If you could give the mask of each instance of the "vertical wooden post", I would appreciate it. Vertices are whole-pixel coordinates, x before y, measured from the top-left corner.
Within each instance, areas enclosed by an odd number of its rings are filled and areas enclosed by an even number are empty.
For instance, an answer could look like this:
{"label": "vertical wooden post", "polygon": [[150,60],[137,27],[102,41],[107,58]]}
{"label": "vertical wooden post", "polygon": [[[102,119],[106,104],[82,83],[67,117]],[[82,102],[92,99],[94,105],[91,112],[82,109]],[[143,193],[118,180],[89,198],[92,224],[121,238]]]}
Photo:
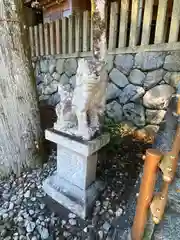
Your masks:
{"label": "vertical wooden post", "polygon": [[44,33],[45,47],[45,54],[48,55],[50,54],[50,50],[49,45],[50,47],[49,40],[49,25],[50,24],[46,23],[44,25]]}
{"label": "vertical wooden post", "polygon": [[118,15],[118,2],[112,2],[111,5],[110,22],[109,39],[109,50],[112,50],[116,48],[117,36],[117,31]]}
{"label": "vertical wooden post", "polygon": [[30,44],[31,52],[31,56],[34,57],[35,55],[35,47],[34,49],[35,45],[34,40],[33,28],[31,25],[29,28],[29,36]]}
{"label": "vertical wooden post", "polygon": [[55,54],[55,33],[54,22],[50,22],[49,27],[50,25],[50,54],[53,55]]}
{"label": "vertical wooden post", "polygon": [[62,53],[65,54],[67,53],[67,47],[68,45],[67,40],[68,42],[67,35],[67,29],[68,31],[67,26],[67,19],[65,16],[62,20]]}
{"label": "vertical wooden post", "polygon": [[155,39],[154,43],[156,44],[161,43],[163,43],[164,38],[165,22],[166,18],[167,4],[168,0],[159,0],[158,11],[156,24]]}
{"label": "vertical wooden post", "polygon": [[89,50],[89,45],[90,41],[89,37],[90,27],[90,16],[89,11],[84,11],[83,14],[83,51],[86,52]]}
{"label": "vertical wooden post", "polygon": [[145,5],[144,14],[143,23],[142,34],[141,45],[145,45],[149,44],[150,38],[151,24],[152,20],[153,6],[153,1],[151,0],[145,0]]}
{"label": "vertical wooden post", "polygon": [[129,7],[129,0],[122,0],[121,3],[121,8],[120,19],[119,36],[119,40],[118,47],[121,48],[125,47],[126,46],[127,32],[128,15]]}
{"label": "vertical wooden post", "polygon": [[136,214],[134,220],[132,230],[132,240],[141,240],[143,236],[144,232],[145,225],[147,221],[148,208],[149,208],[153,195],[156,179],[156,177],[158,166],[162,156],[160,152],[158,150],[154,149],[148,149],[146,152],[146,156],[143,175],[141,182],[140,190],[138,198],[136,210]]}
{"label": "vertical wooden post", "polygon": [[132,0],[132,4],[131,17],[131,21],[130,34],[130,38],[129,45],[133,47],[137,45],[137,32],[138,34],[137,30],[138,20],[139,4],[139,0]]}
{"label": "vertical wooden post", "polygon": [[40,50],[40,55],[43,56],[44,54],[44,42],[43,29],[43,25],[41,24],[39,24],[39,36]]}
{"label": "vertical wooden post", "polygon": [[56,54],[60,54],[62,49],[61,47],[61,43],[60,28],[60,20],[59,19],[55,21],[55,31],[56,35],[55,33],[56,37]]}
{"label": "vertical wooden post", "polygon": [[179,31],[180,17],[180,4],[179,0],[174,0],[173,7],[171,22],[170,29],[169,39],[169,43],[172,42],[177,42],[178,38]]}
{"label": "vertical wooden post", "polygon": [[74,51],[75,46],[74,41],[75,43],[74,39],[75,41],[74,35],[75,35],[74,16],[70,16],[69,18],[68,25],[68,39],[69,37],[68,46],[69,44],[68,50],[69,54],[72,54]]}
{"label": "vertical wooden post", "polygon": [[75,50],[78,54],[80,51],[80,14],[76,14],[75,19]]}
{"label": "vertical wooden post", "polygon": [[36,26],[38,25],[34,26],[34,30],[35,44],[35,52],[36,56],[39,56],[39,43],[38,30],[38,26]]}

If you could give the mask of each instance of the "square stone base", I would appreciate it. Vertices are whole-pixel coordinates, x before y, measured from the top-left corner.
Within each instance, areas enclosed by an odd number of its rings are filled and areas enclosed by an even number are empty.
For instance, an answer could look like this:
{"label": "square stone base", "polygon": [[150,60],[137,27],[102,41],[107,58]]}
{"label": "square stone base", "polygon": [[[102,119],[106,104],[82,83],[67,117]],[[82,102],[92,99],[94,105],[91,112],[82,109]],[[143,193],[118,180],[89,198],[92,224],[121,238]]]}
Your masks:
{"label": "square stone base", "polygon": [[87,189],[82,189],[62,178],[55,172],[54,174],[46,179],[43,184],[43,188],[46,193],[53,199],[83,219],[87,217],[100,193],[104,190],[105,186],[105,184],[101,181],[96,181],[90,185]]}

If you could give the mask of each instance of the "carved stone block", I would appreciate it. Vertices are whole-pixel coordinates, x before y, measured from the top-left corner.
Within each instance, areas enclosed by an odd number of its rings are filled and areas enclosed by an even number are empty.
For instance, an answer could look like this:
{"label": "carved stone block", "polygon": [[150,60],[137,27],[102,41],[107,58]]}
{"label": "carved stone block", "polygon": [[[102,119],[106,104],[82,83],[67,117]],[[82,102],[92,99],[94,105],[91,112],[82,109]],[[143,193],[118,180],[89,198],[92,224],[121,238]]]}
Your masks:
{"label": "carved stone block", "polygon": [[81,140],[66,134],[53,130],[46,130],[45,135],[47,139],[53,142],[57,143],[57,171],[51,176],[47,178],[44,182],[43,187],[45,192],[56,201],[73,212],[79,216],[84,219],[87,215],[93,205],[99,194],[104,188],[104,184],[100,181],[96,181],[97,151],[107,144],[110,139],[108,132],[103,134],[97,138],[91,141],[87,141]]}

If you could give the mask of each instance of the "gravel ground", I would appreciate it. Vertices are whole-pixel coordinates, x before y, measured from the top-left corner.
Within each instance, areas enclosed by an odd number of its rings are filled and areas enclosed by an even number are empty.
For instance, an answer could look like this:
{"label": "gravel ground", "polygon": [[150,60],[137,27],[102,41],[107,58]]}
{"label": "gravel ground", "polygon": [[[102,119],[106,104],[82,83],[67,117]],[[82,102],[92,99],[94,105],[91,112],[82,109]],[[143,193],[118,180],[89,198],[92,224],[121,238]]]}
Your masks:
{"label": "gravel ground", "polygon": [[125,137],[122,142],[116,153],[110,152],[106,156],[98,165],[97,172],[97,176],[107,182],[107,187],[99,200],[95,204],[92,214],[87,220],[83,222],[73,214],[69,213],[66,219],[49,210],[44,201],[45,194],[42,189],[42,181],[56,169],[56,162],[55,153],[53,153],[49,159],[48,163],[44,164],[43,168],[24,172],[20,177],[11,176],[8,180],[4,180],[0,182],[0,239],[5,240],[26,240],[24,239],[33,240],[41,239],[56,240],[68,239],[79,240],[91,240],[102,239],[111,240],[111,223],[114,218],[126,213],[126,205],[131,188],[136,180],[138,173],[142,166],[142,162],[140,159],[144,151],[148,145],[131,139],[130,137]]}

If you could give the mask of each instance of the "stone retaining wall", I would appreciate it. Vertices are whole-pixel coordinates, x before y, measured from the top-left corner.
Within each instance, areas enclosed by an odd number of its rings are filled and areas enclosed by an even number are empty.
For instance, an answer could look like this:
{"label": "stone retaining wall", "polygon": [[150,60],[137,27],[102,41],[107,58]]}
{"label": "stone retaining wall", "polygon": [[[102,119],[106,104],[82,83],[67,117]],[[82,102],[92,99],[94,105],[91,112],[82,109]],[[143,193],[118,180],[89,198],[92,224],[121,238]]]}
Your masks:
{"label": "stone retaining wall", "polygon": [[[117,55],[116,56],[110,55],[108,57],[108,62],[107,66],[109,74],[109,82],[107,92],[106,116],[118,122],[126,120],[131,121],[137,128],[151,127],[155,130],[157,129],[164,116],[170,98],[175,91],[176,84],[180,79],[180,52],[168,52],[164,53],[160,52],[145,52],[144,53]],[[34,62],[38,93],[40,104],[43,100],[47,105],[52,105],[54,106],[59,102],[60,98],[57,93],[57,83],[70,84],[74,89],[76,78],[75,76],[78,64],[77,59],[58,59],[58,56],[51,57],[43,57],[38,59]]]}

